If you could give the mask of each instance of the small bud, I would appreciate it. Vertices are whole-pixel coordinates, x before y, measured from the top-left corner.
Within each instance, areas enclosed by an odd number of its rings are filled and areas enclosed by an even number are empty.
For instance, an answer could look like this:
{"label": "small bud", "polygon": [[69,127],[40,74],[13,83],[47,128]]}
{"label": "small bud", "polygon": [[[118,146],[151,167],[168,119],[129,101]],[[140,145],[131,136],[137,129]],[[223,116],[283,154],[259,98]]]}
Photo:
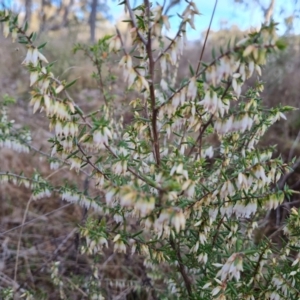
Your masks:
{"label": "small bud", "polygon": [[5,38],[7,38],[10,32],[9,23],[9,21],[5,21],[7,22],[4,22],[3,29],[3,34]]}

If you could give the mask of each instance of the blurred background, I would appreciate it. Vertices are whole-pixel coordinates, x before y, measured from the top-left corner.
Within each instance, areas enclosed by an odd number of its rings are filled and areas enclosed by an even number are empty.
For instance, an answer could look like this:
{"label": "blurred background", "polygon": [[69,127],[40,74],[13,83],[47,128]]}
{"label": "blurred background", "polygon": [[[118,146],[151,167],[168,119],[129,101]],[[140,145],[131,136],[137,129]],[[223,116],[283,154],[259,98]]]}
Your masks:
{"label": "blurred background", "polygon": [[[57,197],[39,200],[30,205],[26,221],[35,220],[21,230],[18,226],[22,223],[25,208],[30,197],[30,191],[9,185],[0,185],[0,288],[10,284],[13,277],[16,251],[18,240],[21,235],[21,248],[17,280],[23,286],[40,290],[41,299],[58,299],[58,291],[54,288],[49,276],[49,266],[54,261],[63,261],[61,272],[65,278],[88,276],[91,272],[91,261],[89,257],[79,254],[78,247],[80,240],[75,228],[84,221],[85,215],[82,209],[74,205],[64,208],[65,204]],[[125,39],[128,34],[126,23],[121,21],[127,18],[122,5],[118,5],[118,1],[92,0],[0,0],[0,9],[8,9],[19,14],[20,25],[26,20],[30,30],[38,33],[37,44],[48,42],[43,52],[49,61],[54,61],[53,73],[60,78],[69,81],[77,79],[77,83],[69,91],[77,104],[89,110],[96,109],[103,101],[101,93],[92,75],[95,70],[93,64],[80,52],[73,54],[73,48],[76,43],[86,43],[90,46],[106,34],[114,34],[116,25]],[[287,44],[286,50],[273,56],[263,70],[263,78],[265,89],[262,94],[263,102],[267,108],[281,104],[300,108],[300,0],[218,0],[204,55],[204,61],[209,62],[212,58],[212,50],[227,44],[228,40],[242,39],[251,27],[255,28],[274,19],[278,24],[278,34]],[[42,151],[50,152],[47,140],[52,136],[48,129],[48,122],[42,113],[32,117],[32,109],[27,106],[30,100],[28,72],[20,65],[26,54],[26,48],[0,35],[0,97],[6,94],[15,98],[17,103],[10,112],[10,117],[18,123],[27,126],[32,132],[33,145]],[[125,293],[121,295],[125,288],[116,285],[123,280],[130,280],[137,283],[141,292],[148,277],[142,263],[133,263],[131,255],[115,256],[109,248],[99,263],[99,269],[116,287],[108,287],[108,299],[148,299],[144,294]],[[84,189],[85,178],[62,168],[55,171],[49,169],[47,158],[39,155],[16,154],[6,149],[0,149],[0,171],[13,170],[16,174],[24,170],[25,176],[31,176],[35,168],[54,184],[64,180],[72,182]],[[277,123],[269,130],[260,146],[277,145],[275,156],[281,155],[287,163],[295,156],[300,157],[300,112],[297,110],[287,116],[288,120]],[[195,18],[196,30],[187,27],[188,44],[179,66],[178,79],[188,75],[187,64],[196,65],[207,32],[215,3],[211,1],[195,1],[201,14]],[[165,33],[170,39],[174,36],[180,23],[180,19],[177,14],[182,14],[187,2],[180,0],[165,0],[165,12],[170,16],[171,30]],[[296,190],[300,190],[300,169],[296,168],[295,172],[286,181]],[[114,87],[120,106],[129,101]],[[70,299],[86,299],[82,293],[75,288]],[[142,1],[131,1],[132,8]]]}

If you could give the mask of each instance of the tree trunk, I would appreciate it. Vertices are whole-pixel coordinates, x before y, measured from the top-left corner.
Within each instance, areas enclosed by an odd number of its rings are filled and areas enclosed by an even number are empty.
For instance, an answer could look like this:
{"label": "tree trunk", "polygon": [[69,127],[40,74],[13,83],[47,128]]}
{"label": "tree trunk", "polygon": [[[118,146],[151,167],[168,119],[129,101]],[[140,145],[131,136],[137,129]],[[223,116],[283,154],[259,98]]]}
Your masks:
{"label": "tree trunk", "polygon": [[40,18],[40,32],[41,32],[45,31],[46,21],[46,17],[45,8],[47,4],[46,0],[41,0]]}
{"label": "tree trunk", "polygon": [[25,0],[25,19],[28,23],[30,26],[31,14],[32,0]]}
{"label": "tree trunk", "polygon": [[98,0],[92,0],[91,6],[91,10],[89,19],[90,31],[90,38],[91,42],[95,42],[95,38],[96,22],[97,8],[98,4]]}

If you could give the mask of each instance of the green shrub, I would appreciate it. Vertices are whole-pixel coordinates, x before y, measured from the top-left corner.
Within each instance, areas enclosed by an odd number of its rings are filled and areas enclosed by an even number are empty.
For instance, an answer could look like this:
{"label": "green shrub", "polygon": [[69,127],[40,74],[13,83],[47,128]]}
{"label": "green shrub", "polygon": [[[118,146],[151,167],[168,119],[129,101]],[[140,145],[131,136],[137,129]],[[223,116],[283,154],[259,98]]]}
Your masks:
{"label": "green shrub", "polygon": [[[36,172],[32,178],[10,172],[0,172],[1,181],[22,184],[32,189],[32,200],[37,200],[55,193],[65,201],[80,205],[98,215],[91,214],[79,229],[84,241],[80,248],[97,262],[106,248],[112,247],[114,252],[143,258],[148,280],[145,287],[153,299],[189,298],[194,299],[299,299],[298,285],[300,281],[299,268],[299,212],[292,207],[290,217],[282,228],[286,236],[280,247],[274,247],[272,239],[254,240],[253,236],[262,212],[275,209],[294,192],[285,187],[282,191],[276,184],[289,167],[279,159],[272,158],[272,147],[260,150],[256,146],[272,124],[285,117],[284,113],[293,108],[283,106],[266,109],[260,96],[264,83],[260,81],[261,67],[272,53],[282,48],[282,42],[276,39],[276,24],[263,25],[259,30],[251,32],[245,39],[220,51],[209,64],[202,63],[202,53],[197,66],[189,66],[190,76],[177,85],[174,76],[186,42],[186,26],[194,27],[194,16],[200,13],[192,1],[181,15],[182,22],[175,37],[166,43],[161,31],[170,27],[168,17],[163,15],[161,6],[151,7],[148,1],[133,10],[126,1],[130,17],[132,45],[127,49],[118,30],[114,36],[106,36],[93,46],[76,45],[74,51],[83,51],[91,59],[97,70],[93,76],[100,86],[103,99],[98,110],[90,112],[83,111],[68,93],[68,88],[74,84],[58,80],[51,71],[52,65],[41,52],[44,45],[35,45],[35,34],[28,34],[26,24],[19,28],[17,18],[5,10],[0,16],[6,37],[10,35],[28,48],[23,64],[29,72],[33,112],[41,111],[48,117],[53,136],[49,141],[52,149],[49,161],[53,170],[62,164],[85,174],[98,190],[97,195],[89,196],[77,186],[63,185],[55,186]],[[69,299],[69,291],[76,285],[88,298],[97,299],[110,296],[96,266],[92,264],[93,274],[82,280],[67,281],[60,273],[60,261],[55,261],[51,268],[51,277],[63,299]],[[32,150],[28,132],[17,130],[6,116],[7,102],[5,98],[1,108],[0,145],[19,151]],[[111,92],[110,85],[127,82],[125,93],[133,98],[125,104],[133,116],[129,122],[124,121],[119,109],[120,103]],[[9,286],[2,290],[7,300],[21,292],[29,299],[36,296],[34,290]],[[111,68],[105,68],[115,57],[116,52],[123,75],[116,77]],[[254,75],[258,77],[255,86],[243,92],[243,84]],[[219,139],[210,145],[213,135]]]}

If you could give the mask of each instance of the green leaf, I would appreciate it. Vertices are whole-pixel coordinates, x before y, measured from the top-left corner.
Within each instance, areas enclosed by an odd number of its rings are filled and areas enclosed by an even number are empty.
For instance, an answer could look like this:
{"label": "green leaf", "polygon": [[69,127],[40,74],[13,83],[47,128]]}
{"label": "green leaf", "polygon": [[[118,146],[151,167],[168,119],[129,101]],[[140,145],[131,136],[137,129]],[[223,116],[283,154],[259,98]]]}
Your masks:
{"label": "green leaf", "polygon": [[77,113],[81,116],[85,115],[84,114],[82,110],[77,106],[75,106],[75,109]]}
{"label": "green leaf", "polygon": [[26,21],[23,28],[23,31],[26,32],[28,28],[28,22]]}
{"label": "green leaf", "polygon": [[195,74],[195,73],[192,66],[189,64],[189,69],[192,76],[196,75]]}
{"label": "green leaf", "polygon": [[31,39],[33,43],[36,39],[37,37],[37,36],[36,32],[34,32]]}
{"label": "green leaf", "polygon": [[70,87],[74,84],[76,83],[77,79],[74,80],[66,85],[65,88],[66,89]]}
{"label": "green leaf", "polygon": [[134,238],[144,232],[143,231],[143,230],[140,231],[131,236],[131,238]]}
{"label": "green leaf", "polygon": [[66,160],[77,154],[79,151],[80,150],[77,150],[73,152],[67,156]]}
{"label": "green leaf", "polygon": [[13,24],[16,24],[18,20],[18,15],[16,15],[13,20],[13,22],[12,20]]}
{"label": "green leaf", "polygon": [[45,43],[44,43],[39,46],[38,47],[39,50],[43,48],[44,48],[47,43],[46,41]]}
{"label": "green leaf", "polygon": [[215,48],[212,49],[212,55],[214,61],[216,57],[215,51]]}

